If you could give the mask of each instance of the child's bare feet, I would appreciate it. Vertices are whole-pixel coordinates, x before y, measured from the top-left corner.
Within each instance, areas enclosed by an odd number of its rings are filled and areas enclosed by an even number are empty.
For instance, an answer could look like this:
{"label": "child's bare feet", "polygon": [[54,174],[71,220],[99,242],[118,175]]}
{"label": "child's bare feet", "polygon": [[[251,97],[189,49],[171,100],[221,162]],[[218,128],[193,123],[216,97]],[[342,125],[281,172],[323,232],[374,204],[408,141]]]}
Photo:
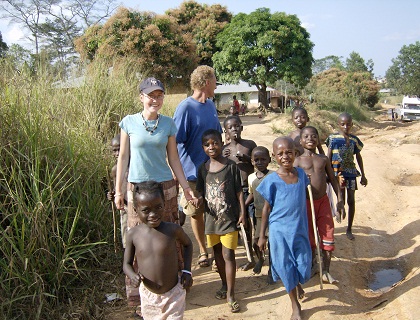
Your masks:
{"label": "child's bare feet", "polygon": [[328,272],[323,272],[323,274],[322,278],[323,282],[328,282],[326,283],[334,284],[339,283],[339,281],[332,277],[330,273]]}
{"label": "child's bare feet", "polygon": [[346,233],[347,238],[350,240],[354,240],[355,238],[351,231],[349,230],[347,230]]}
{"label": "child's bare feet", "polygon": [[243,271],[245,271],[249,270],[255,266],[255,261],[251,261],[253,262],[248,262],[245,264],[241,266],[240,265],[240,269]]}
{"label": "child's bare feet", "polygon": [[292,304],[292,314],[290,320],[301,320],[301,307],[299,303],[295,306],[294,308]]}
{"label": "child's bare feet", "polygon": [[297,290],[297,295],[298,299],[302,300],[305,296],[305,292],[301,285],[299,284],[298,283]]}
{"label": "child's bare feet", "polygon": [[264,260],[258,260],[253,269],[253,272],[256,274],[260,274],[261,272],[262,267],[264,262]]}

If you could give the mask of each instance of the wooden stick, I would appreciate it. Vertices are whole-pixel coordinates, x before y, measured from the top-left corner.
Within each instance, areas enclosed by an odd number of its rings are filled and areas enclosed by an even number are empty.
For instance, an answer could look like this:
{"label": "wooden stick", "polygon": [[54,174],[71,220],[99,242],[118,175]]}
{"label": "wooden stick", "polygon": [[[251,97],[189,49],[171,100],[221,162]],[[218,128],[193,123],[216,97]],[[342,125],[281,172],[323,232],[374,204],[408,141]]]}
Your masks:
{"label": "wooden stick", "polygon": [[310,201],[312,217],[313,228],[318,257],[319,270],[320,280],[320,287],[321,291],[323,289],[322,270],[322,263],[320,249],[318,234],[316,225],[316,221],[313,198],[311,185],[309,184],[307,188],[308,188],[308,190]]}
{"label": "wooden stick", "polygon": [[[113,227],[114,245],[114,252],[117,253],[117,238],[116,234],[117,232],[116,219],[115,206],[113,201],[111,201],[111,204],[113,216]],[[106,169],[107,175],[107,179],[109,191],[113,190],[110,173],[107,165]]]}
{"label": "wooden stick", "polygon": [[246,250],[247,258],[249,262],[252,262],[252,258],[250,250],[247,239],[247,235],[246,234],[245,229],[242,223],[240,223],[241,234],[244,242],[244,245]]}

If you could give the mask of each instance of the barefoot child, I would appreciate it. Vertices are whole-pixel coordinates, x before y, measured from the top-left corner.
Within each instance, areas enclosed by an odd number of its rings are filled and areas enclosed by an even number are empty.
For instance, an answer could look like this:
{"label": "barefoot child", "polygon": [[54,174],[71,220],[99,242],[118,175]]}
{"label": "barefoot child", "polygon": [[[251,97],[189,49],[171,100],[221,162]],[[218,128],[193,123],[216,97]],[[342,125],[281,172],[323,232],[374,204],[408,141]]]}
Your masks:
{"label": "barefoot child", "polygon": [[304,294],[301,285],[310,279],[312,255],[308,235],[308,223],[306,211],[306,188],[309,184],[309,180],[303,169],[293,167],[296,152],[293,140],[289,137],[279,137],[273,141],[273,154],[280,168],[274,173],[269,175],[261,182],[256,191],[264,197],[265,202],[262,214],[260,236],[258,244],[261,251],[265,250],[267,239],[265,233],[269,225],[269,236],[271,267],[272,275],[274,281],[282,280],[292,304],[292,320],[301,320],[301,307],[297,297],[302,298]]}
{"label": "barefoot child", "polygon": [[208,247],[213,247],[214,256],[219,274],[222,281],[222,288],[216,292],[216,299],[226,299],[231,311],[235,313],[240,311],[240,307],[235,298],[235,293],[234,289],[236,273],[235,250],[237,248],[238,236],[238,225],[245,222],[245,208],[241,182],[240,172],[234,161],[223,157],[222,152],[223,143],[221,133],[216,130],[211,129],[204,132],[202,138],[203,151],[211,158],[201,165],[198,171],[197,184],[197,190],[205,199],[206,208],[205,227],[205,231]]}
{"label": "barefoot child", "polygon": [[[130,278],[132,285],[139,287],[142,309],[142,315],[145,320],[152,319],[182,319],[184,315],[186,291],[192,284],[191,266],[192,258],[192,242],[180,225],[173,223],[161,221],[164,214],[164,194],[161,184],[154,181],[146,181],[135,185],[133,199],[134,211],[139,217],[142,223],[130,229],[127,234],[127,240],[123,268],[126,275]],[[184,267],[179,277],[178,266],[177,240],[183,246],[184,258]],[[135,255],[138,260],[138,272],[134,271],[132,265]]]}
{"label": "barefoot child", "polygon": [[253,270],[254,273],[259,274],[263,265],[264,261],[264,257],[263,252],[259,249],[258,244],[260,233],[261,225],[262,211],[265,201],[263,197],[256,191],[256,189],[263,179],[269,174],[273,173],[274,171],[266,169],[271,161],[270,153],[268,149],[262,146],[258,146],[252,150],[251,159],[252,163],[257,170],[248,177],[249,194],[244,205],[247,206],[253,202],[255,210],[255,221],[256,219],[255,227],[253,247],[255,253],[258,260]]}
{"label": "barefoot child", "polygon": [[[245,199],[246,199],[249,193],[248,190],[248,176],[255,171],[251,161],[251,152],[256,147],[256,143],[251,140],[241,139],[241,133],[243,130],[242,122],[238,116],[228,116],[224,122],[224,129],[229,138],[229,143],[224,146],[223,151],[223,155],[236,163],[240,171],[242,187]],[[248,212],[247,212],[245,229],[249,248],[252,248],[252,222]],[[250,269],[256,265],[251,250],[251,257],[252,261],[241,266],[241,270],[245,271]]]}
{"label": "barefoot child", "polygon": [[[304,153],[295,159],[294,165],[303,169],[310,178],[313,196],[316,221],[316,225],[319,233],[320,240],[320,248],[322,249],[323,263],[323,281],[331,283],[338,282],[330,275],[329,270],[332,253],[334,249],[334,223],[326,188],[327,175],[331,182],[334,190],[337,195],[337,212],[343,211],[343,204],[341,192],[339,192],[338,184],[328,158],[324,155],[316,154],[316,149],[319,139],[318,131],[314,127],[306,126],[301,131],[300,143],[304,149]],[[312,256],[315,257],[315,251],[316,247],[314,234],[310,201],[307,199],[307,209],[309,236],[312,250]]]}
{"label": "barefoot child", "polygon": [[[335,176],[341,174],[344,179],[341,189],[343,200],[344,202],[346,198],[346,189],[347,191],[348,217],[348,226],[346,232],[347,238],[350,240],[354,240],[354,236],[352,233],[352,228],[355,212],[355,192],[357,189],[356,177],[361,176],[360,184],[366,186],[368,182],[365,176],[363,161],[361,154],[363,144],[357,136],[350,134],[353,124],[351,115],[347,113],[343,113],[338,116],[338,122],[339,132],[334,133],[329,136],[326,141],[326,144],[328,148],[328,158],[329,158],[334,171]],[[356,159],[361,173],[357,170],[354,161],[354,155],[356,155]]]}
{"label": "barefoot child", "polygon": [[[302,128],[304,128],[310,120],[306,109],[302,107],[297,107],[293,109],[292,114],[292,121],[296,129],[289,134],[289,136],[294,142],[299,154],[302,154],[304,151],[301,145],[300,144],[300,135]],[[320,142],[318,142],[317,148],[319,153],[321,154],[325,154],[323,150]]]}

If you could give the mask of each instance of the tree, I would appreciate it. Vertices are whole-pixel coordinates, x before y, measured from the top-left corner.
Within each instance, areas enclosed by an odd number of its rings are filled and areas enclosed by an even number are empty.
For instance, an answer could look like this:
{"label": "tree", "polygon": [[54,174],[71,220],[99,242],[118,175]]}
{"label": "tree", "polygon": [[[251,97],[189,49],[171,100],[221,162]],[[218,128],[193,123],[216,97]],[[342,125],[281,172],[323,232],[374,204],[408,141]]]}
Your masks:
{"label": "tree", "polygon": [[3,42],[2,34],[0,31],[0,58],[4,57],[8,49],[7,43]]}
{"label": "tree", "polygon": [[350,53],[349,58],[346,59],[346,70],[349,72],[368,72],[372,73],[373,69],[373,63],[372,59],[368,60],[368,63],[365,63],[365,60],[358,53],[354,51]]}
{"label": "tree", "polygon": [[190,33],[197,47],[196,51],[199,61],[197,62],[201,65],[213,65],[212,58],[213,54],[217,51],[216,42],[216,37],[231,20],[232,14],[228,12],[226,7],[217,4],[209,6],[205,4],[199,4],[194,1],[184,1],[179,8],[167,10],[166,14],[175,18],[184,33]]}
{"label": "tree", "polygon": [[325,58],[315,60],[312,69],[313,74],[315,75],[322,72],[332,68],[336,68],[342,70],[344,70],[344,66],[342,61],[343,57],[333,56],[335,55],[329,55],[331,56],[323,57]]}
{"label": "tree", "polygon": [[386,78],[389,86],[395,88],[400,93],[406,95],[415,95],[420,96],[420,43],[418,40],[416,43],[405,46],[402,47],[397,58],[393,59],[391,67],[386,71]]}
{"label": "tree", "polygon": [[213,57],[214,66],[220,80],[228,82],[235,82],[242,80],[256,86],[259,91],[259,100],[267,108],[267,98],[266,89],[268,84],[274,84],[279,78],[299,86],[304,86],[312,76],[311,68],[313,59],[312,54],[313,44],[309,39],[309,34],[302,26],[296,15],[288,15],[282,12],[271,14],[269,8],[261,8],[249,14],[240,13],[233,18],[231,22],[217,37],[217,45],[220,51],[215,53]]}
{"label": "tree", "polygon": [[121,8],[102,26],[95,25],[87,29],[83,35],[75,41],[76,49],[84,60],[111,59],[129,57],[134,58],[137,70],[157,77],[169,85],[181,81],[187,85],[189,76],[197,64],[196,48],[189,34],[182,33],[174,17],[147,12],[130,11],[126,8]]}

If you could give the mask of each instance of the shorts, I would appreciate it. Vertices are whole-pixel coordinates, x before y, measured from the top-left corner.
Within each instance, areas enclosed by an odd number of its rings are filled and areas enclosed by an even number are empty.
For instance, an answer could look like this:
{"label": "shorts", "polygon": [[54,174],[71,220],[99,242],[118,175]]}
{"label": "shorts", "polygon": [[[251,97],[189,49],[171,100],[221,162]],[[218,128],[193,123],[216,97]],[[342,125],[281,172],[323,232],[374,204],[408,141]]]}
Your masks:
{"label": "shorts", "polygon": [[[256,217],[256,219],[255,230],[253,239],[255,240],[259,239],[260,235],[262,219],[261,217]],[[268,231],[267,233],[268,228],[265,233],[266,236],[268,236]]]}
{"label": "shorts", "polygon": [[[187,201],[184,194],[182,193],[179,204],[182,208],[183,213],[184,212],[186,216],[194,216],[200,214],[204,214],[205,209],[204,200],[201,205],[201,206],[197,208],[192,204]],[[199,198],[199,195],[196,190],[196,182],[194,181],[188,181],[188,183],[190,187],[193,191],[195,196]]]}
{"label": "shorts", "polygon": [[170,290],[162,294],[157,294],[150,291],[141,281],[139,289],[142,309],[142,315],[145,320],[162,319],[182,320],[184,314],[186,303],[186,291],[179,282]]}
{"label": "shorts", "polygon": [[358,189],[357,186],[356,178],[355,177],[349,178],[346,177],[345,180],[345,188],[350,190],[354,190],[354,191]]}
{"label": "shorts", "polygon": [[[334,223],[332,215],[328,196],[325,194],[322,198],[314,201],[314,208],[315,212],[316,224],[318,231],[320,239],[320,249],[327,251],[334,251]],[[309,237],[311,248],[315,248],[316,246],[314,233],[313,226],[311,209],[310,200],[307,200],[307,205],[308,227]]]}
{"label": "shorts", "polygon": [[237,248],[238,244],[238,236],[239,232],[238,231],[234,231],[229,233],[221,235],[213,234],[208,234],[206,235],[207,243],[207,247],[210,248],[220,243],[225,247],[229,249],[235,250]]}

